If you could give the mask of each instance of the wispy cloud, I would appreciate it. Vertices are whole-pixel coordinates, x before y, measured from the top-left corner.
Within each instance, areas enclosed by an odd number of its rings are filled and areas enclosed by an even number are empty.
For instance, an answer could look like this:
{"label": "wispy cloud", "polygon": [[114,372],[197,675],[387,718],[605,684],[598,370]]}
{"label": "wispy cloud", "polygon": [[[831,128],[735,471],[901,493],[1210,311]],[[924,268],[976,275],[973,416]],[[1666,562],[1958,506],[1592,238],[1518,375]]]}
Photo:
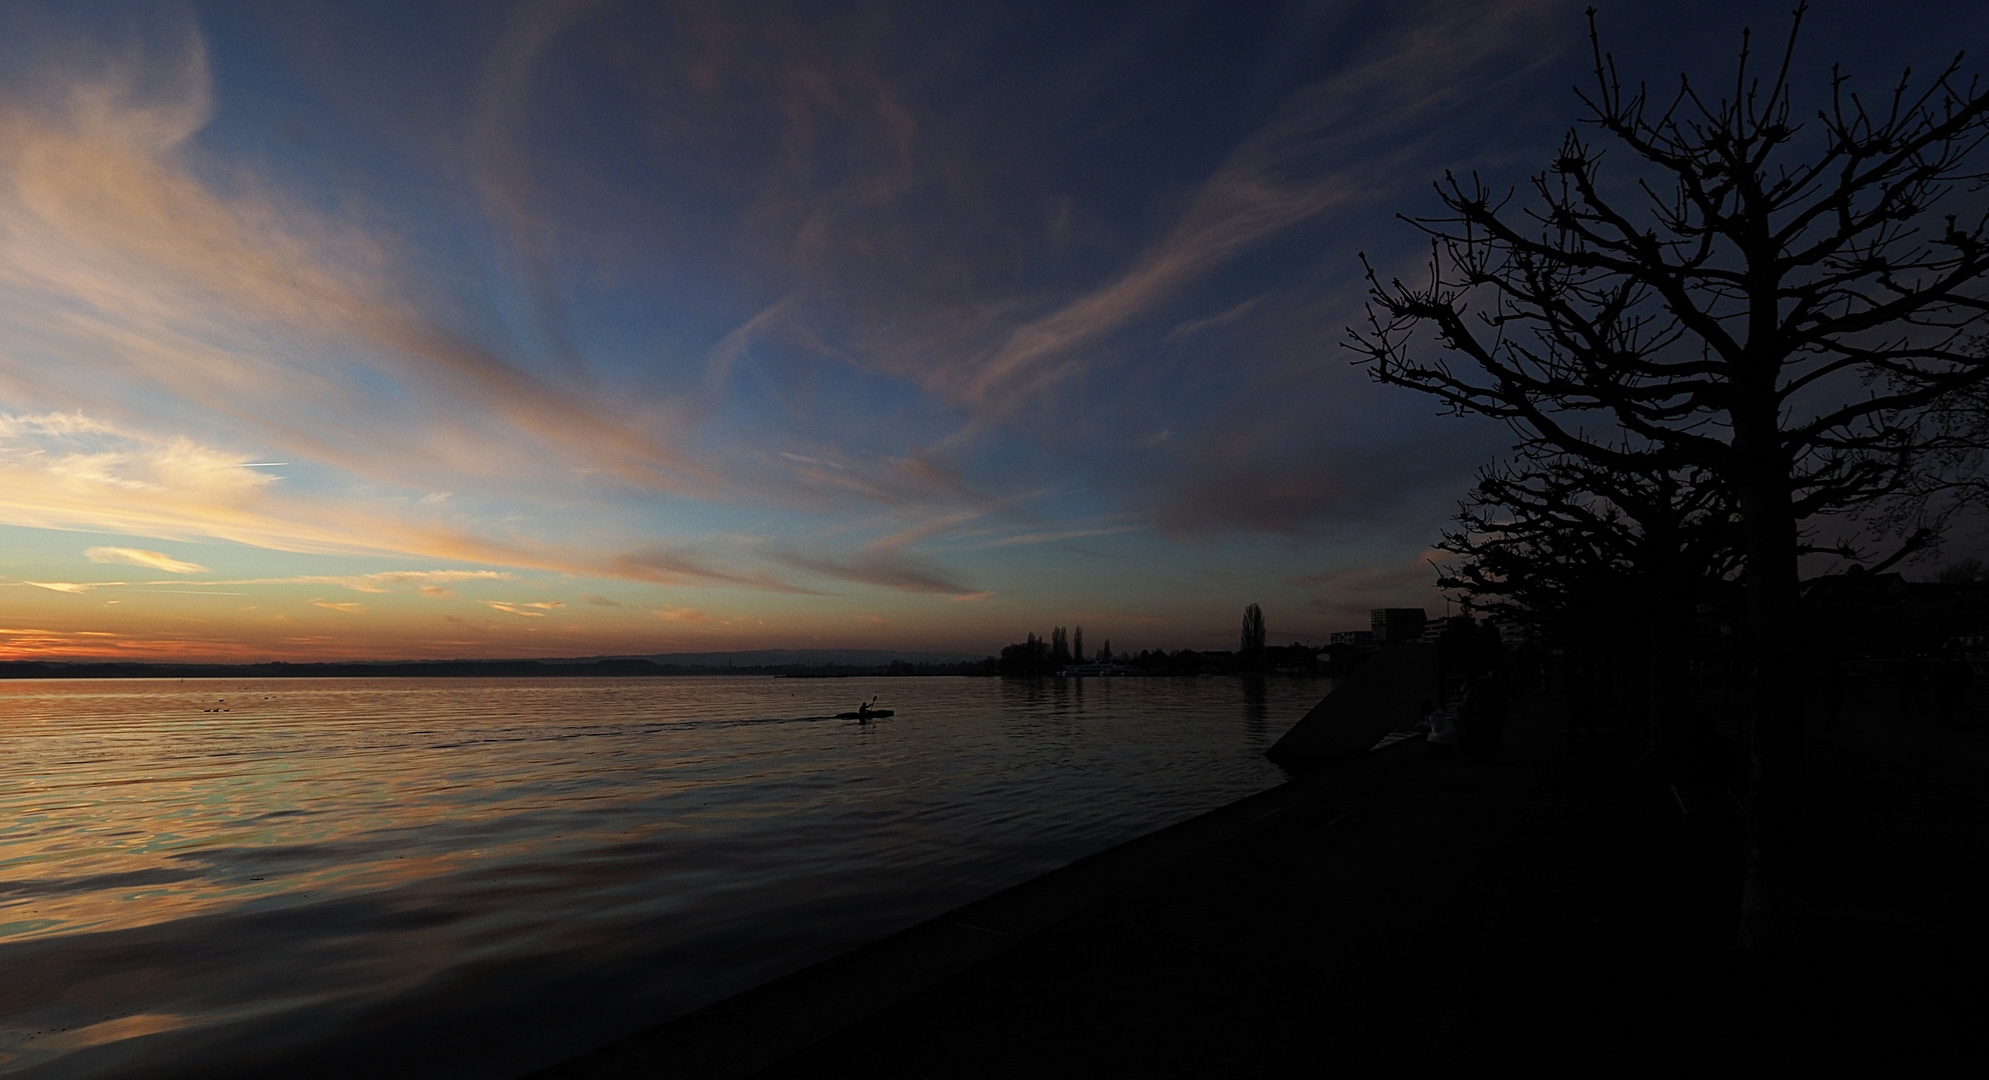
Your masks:
{"label": "wispy cloud", "polygon": [[[757,313],[750,319],[726,334],[710,351],[706,363],[705,386],[707,393],[717,394],[724,389],[733,368],[759,338],[777,326],[780,321],[791,314],[798,298],[790,296]],[[794,460],[818,464],[825,464],[798,455],[782,454]]]}
{"label": "wispy cloud", "polygon": [[126,585],[124,582],[98,582],[94,583],[50,582],[23,580],[20,584],[51,591],[74,594],[84,593],[102,587]]}
{"label": "wispy cloud", "polygon": [[359,575],[297,575],[281,577],[217,580],[197,584],[222,586],[328,584],[368,593],[385,593],[394,585],[415,585],[423,589],[432,588],[438,583],[451,583],[471,581],[513,581],[517,576],[509,572],[482,570],[423,570],[419,571],[388,571]]}
{"label": "wispy cloud", "polygon": [[988,542],[978,546],[992,548],[1050,543],[1072,539],[1137,531],[1138,526],[1121,526],[1117,527],[1097,527],[1026,533]]}
{"label": "wispy cloud", "polygon": [[485,605],[502,612],[529,618],[542,618],[548,613],[565,607],[565,603],[554,601],[530,602],[517,602],[483,601]]}
{"label": "wispy cloud", "polygon": [[[1365,514],[1400,515],[1403,468],[1349,469],[1320,450],[1343,402],[1322,400],[1262,373],[1277,365],[1320,364],[1319,335],[1286,329],[1306,301],[1300,294],[1354,295],[1314,267],[1346,245],[1315,243],[1410,202],[1435,145],[1430,119],[1497,107],[1498,81],[1550,49],[1529,34],[1542,0],[1425,0],[1359,21],[1356,34],[1273,45],[1275,19],[1239,31],[1233,55],[1156,74],[1154,61],[1222,19],[1190,8],[1065,19],[895,4],[776,7],[630,5],[576,0],[477,9],[482,23],[422,72],[426,94],[389,144],[366,135],[367,151],[342,160],[341,130],[300,105],[300,131],[284,143],[266,110],[236,107],[270,56],[216,57],[190,17],[183,36],[60,54],[30,42],[9,55],[57,58],[0,72],[0,524],[129,537],[90,550],[98,570],[178,580],[174,592],[284,589],[280,603],[370,614],[341,623],[340,641],[371,635],[391,609],[485,642],[627,631],[669,637],[744,633],[735,605],[689,588],[845,596],[807,605],[769,598],[769,612],[819,612],[775,632],[852,633],[858,608],[956,624],[990,623],[1000,611],[1098,600],[1047,594],[1061,574],[993,578],[1022,561],[1058,560],[1084,539],[1141,532],[1112,546],[1157,580],[1217,556],[1203,534],[1267,530],[1313,537]],[[129,613],[105,582],[15,582],[21,603]],[[364,44],[329,34],[325,71],[348,77]],[[657,607],[659,588],[623,594],[601,578],[680,588],[699,607]],[[351,89],[354,108],[405,105],[405,85]],[[484,570],[288,574],[370,566],[488,566]],[[1124,590],[1137,572],[1082,581],[1072,592]],[[545,587],[578,610],[505,599]],[[7,567],[14,576],[77,577],[91,570]],[[877,589],[984,606],[877,600]],[[1165,167],[1135,176],[1124,164],[1165,154]],[[341,559],[249,557],[229,546]],[[1338,333],[1324,299],[1302,313]],[[1263,51],[1304,54],[1271,74]]]}
{"label": "wispy cloud", "polygon": [[1253,297],[1210,316],[1177,324],[1167,334],[1167,338],[1179,338],[1188,336],[1235,322],[1248,315],[1258,307],[1263,297]]}
{"label": "wispy cloud", "polygon": [[178,559],[158,551],[120,547],[95,546],[86,550],[85,555],[91,562],[129,564],[177,574],[205,573],[208,569],[202,565]]}
{"label": "wispy cloud", "polygon": [[846,559],[816,556],[795,552],[782,553],[777,557],[790,566],[851,583],[880,586],[905,592],[959,595],[977,591],[928,558],[904,550],[867,550]]}
{"label": "wispy cloud", "polygon": [[[253,458],[179,437],[161,438],[75,412],[24,415],[0,413],[0,519],[21,526],[117,533],[174,540],[214,538],[275,550],[314,553],[396,554],[679,585],[711,585],[793,592],[807,591],[763,570],[733,568],[685,547],[652,546],[620,551],[538,543],[519,537],[495,538],[432,505],[415,512],[376,500],[303,496],[284,489],[271,475],[239,466]],[[508,571],[404,571],[332,578],[323,581],[367,592],[393,585],[506,578]]]}
{"label": "wispy cloud", "polygon": [[604,6],[603,0],[552,0],[513,7],[486,61],[461,147],[469,177],[486,211],[510,239],[540,319],[541,328],[570,363],[574,359],[565,310],[556,282],[556,261],[563,235],[554,218],[539,205],[542,197],[537,165],[523,134],[530,113],[533,82],[543,55],[572,24]]}
{"label": "wispy cloud", "polygon": [[[248,508],[262,500],[273,478],[252,470],[231,467],[246,459],[183,438],[149,439],[75,412],[32,415],[0,414],[0,509],[12,523],[42,528],[89,528],[140,535],[216,534],[215,526],[240,528]],[[92,557],[99,561],[131,561],[126,559]],[[103,552],[136,550],[104,548]]]}
{"label": "wispy cloud", "polygon": [[[684,548],[656,546],[613,554],[601,559],[594,572],[595,576],[614,577],[665,584],[720,585],[789,593],[806,594],[813,591],[766,572],[728,569],[715,564],[707,557]],[[537,565],[532,563],[520,563],[516,565]]]}
{"label": "wispy cloud", "polygon": [[847,471],[847,467],[837,463],[795,453],[783,451],[779,453],[779,457],[802,465],[832,469],[840,472]]}
{"label": "wispy cloud", "polygon": [[265,655],[262,645],[209,637],[176,637],[151,633],[11,627],[0,629],[0,655],[10,659],[42,657],[68,660],[94,658],[130,659],[209,659],[225,657],[247,660]]}
{"label": "wispy cloud", "polygon": [[[972,405],[988,420],[998,420],[1088,365],[1084,347],[1153,314],[1192,283],[1267,240],[1333,209],[1347,207],[1396,190],[1396,173],[1415,152],[1399,135],[1472,98],[1482,69],[1527,41],[1527,28],[1544,5],[1531,2],[1457,2],[1433,4],[1419,14],[1421,29],[1394,40],[1387,49],[1294,94],[1267,125],[1243,141],[1203,185],[1170,230],[1109,282],[1015,328],[988,354],[936,369],[927,387]],[[1176,324],[1180,335],[1248,315],[1248,303],[1198,324]]]}
{"label": "wispy cloud", "polygon": [[[42,72],[39,80],[0,88],[0,266],[0,321],[11,347],[0,351],[0,379],[44,398],[109,408],[158,406],[254,436],[282,453],[406,485],[432,473],[500,485],[503,476],[544,475],[547,467],[594,469],[639,488],[681,494],[713,494],[714,475],[616,405],[540,377],[519,362],[452,332],[416,304],[424,295],[391,239],[288,200],[249,173],[215,184],[191,144],[213,111],[206,52],[192,35],[173,52],[111,55]],[[395,423],[434,402],[423,423]]]}
{"label": "wispy cloud", "polygon": [[310,602],[315,606],[348,614],[358,614],[365,612],[365,605],[355,602],[335,602],[315,599]]}

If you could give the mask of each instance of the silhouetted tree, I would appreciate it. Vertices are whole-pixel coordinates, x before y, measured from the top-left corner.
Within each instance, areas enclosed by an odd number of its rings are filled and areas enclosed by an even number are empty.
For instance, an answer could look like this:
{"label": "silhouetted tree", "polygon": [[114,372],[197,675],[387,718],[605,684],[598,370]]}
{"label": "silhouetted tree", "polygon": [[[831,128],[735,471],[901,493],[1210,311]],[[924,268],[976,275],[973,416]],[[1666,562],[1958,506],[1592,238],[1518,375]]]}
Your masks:
{"label": "silhouetted tree", "polygon": [[1741,566],[1744,540],[1731,488],[1707,470],[1643,473],[1597,467],[1573,456],[1532,452],[1503,467],[1484,470],[1457,518],[1461,528],[1446,532],[1438,547],[1462,556],[1460,565],[1442,568],[1439,585],[1458,590],[1466,607],[1526,623],[1543,638],[1575,652],[1629,667],[1648,692],[1641,694],[1650,741],[1647,763],[1669,765],[1687,712],[1686,645],[1694,612],[1700,601],[1725,601]]}
{"label": "silhouetted tree", "polygon": [[1110,644],[1109,639],[1106,639],[1101,646],[1098,654],[1096,658],[1097,662],[1103,664],[1108,664],[1113,662],[1113,654]]}
{"label": "silhouetted tree", "polygon": [[1032,632],[1027,635],[1025,642],[1008,646],[1001,651],[998,670],[1005,675],[1041,675],[1049,668],[1049,646]]}
{"label": "silhouetted tree", "polygon": [[1029,634],[1025,641],[1002,647],[996,670],[1000,670],[1000,674],[1042,674],[1042,667],[1048,651],[1037,634]]}
{"label": "silhouetted tree", "polygon": [[1261,607],[1255,603],[1250,603],[1243,613],[1240,637],[1239,661],[1247,669],[1253,669],[1261,666],[1267,639],[1266,623]]}
{"label": "silhouetted tree", "polygon": [[[1942,200],[1980,195],[1967,159],[1989,133],[1989,92],[1959,81],[1960,57],[1917,92],[1903,78],[1886,103],[1870,111],[1833,68],[1830,99],[1807,136],[1792,107],[1788,71],[1804,9],[1798,6],[1782,61],[1767,83],[1751,75],[1745,36],[1732,99],[1701,96],[1687,80],[1667,102],[1624,89],[1590,22],[1596,86],[1582,97],[1590,121],[1622,151],[1605,173],[1603,151],[1571,131],[1550,169],[1532,179],[1536,207],[1523,211],[1479,181],[1447,177],[1437,190],[1447,215],[1414,222],[1433,238],[1426,283],[1382,282],[1370,267],[1369,327],[1351,336],[1376,378],[1434,394],[1453,410],[1507,420],[1525,441],[1605,466],[1657,472],[1695,466],[1732,483],[1745,532],[1747,621],[1755,678],[1747,868],[1739,940],[1752,953],[1779,953],[1801,934],[1797,871],[1805,659],[1797,564],[1801,523],[1817,515],[1857,508],[1903,488],[1925,443],[1920,411],[1989,377],[1974,335],[1989,307],[1982,280],[1989,267],[1989,219],[1972,203],[1942,215]],[[1418,335],[1433,332],[1437,357]]]}
{"label": "silhouetted tree", "polygon": [[[1973,384],[1943,396],[1925,412],[1921,461],[1904,491],[1879,521],[1901,535],[1923,532],[1936,539],[1954,519],[1965,513],[1989,510],[1989,382]],[[1989,352],[1989,336],[1973,343],[1977,353]]]}
{"label": "silhouetted tree", "polygon": [[1050,667],[1059,669],[1071,665],[1072,659],[1066,627],[1054,627],[1049,648],[1048,660]]}
{"label": "silhouetted tree", "polygon": [[1085,653],[1083,641],[1083,631],[1081,625],[1074,627],[1072,637],[1071,652],[1074,662],[1081,664],[1085,662]]}
{"label": "silhouetted tree", "polygon": [[1974,557],[1967,557],[1943,567],[1938,573],[1936,580],[1943,584],[1965,584],[1984,580],[1989,574],[1985,574],[1985,566],[1981,559]]}

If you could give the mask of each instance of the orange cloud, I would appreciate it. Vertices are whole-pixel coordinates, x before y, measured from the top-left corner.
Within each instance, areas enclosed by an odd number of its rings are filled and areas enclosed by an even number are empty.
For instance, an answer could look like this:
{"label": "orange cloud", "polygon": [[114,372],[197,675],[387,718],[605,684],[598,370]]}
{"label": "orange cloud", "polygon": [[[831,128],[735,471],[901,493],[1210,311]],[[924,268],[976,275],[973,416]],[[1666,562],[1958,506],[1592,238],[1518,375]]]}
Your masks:
{"label": "orange cloud", "polygon": [[[712,493],[712,474],[614,405],[575,392],[442,328],[415,305],[419,295],[392,242],[284,198],[249,175],[223,189],[203,177],[190,144],[212,111],[205,47],[194,37],[177,57],[120,57],[46,72],[37,97],[0,96],[0,237],[0,281],[10,294],[0,318],[22,349],[0,359],[0,372],[45,388],[66,374],[66,397],[81,402],[137,393],[198,406],[311,458],[401,484],[428,461],[482,476],[544,472],[544,464],[597,469],[644,488],[680,494]],[[354,438],[346,417],[390,417],[397,402],[438,396],[452,401],[451,414],[427,425],[365,425]],[[383,396],[367,384],[383,379],[400,384],[402,393]],[[45,355],[62,359],[62,372],[26,368],[46,368]]]}
{"label": "orange cloud", "polygon": [[[672,399],[630,403],[453,332],[392,233],[287,196],[252,169],[207,159],[197,137],[215,109],[206,51],[197,33],[167,56],[118,51],[63,62],[0,89],[0,373],[5,400],[60,404],[60,409],[0,418],[0,521],[29,527],[85,530],[170,540],[219,539],[282,551],[411,555],[661,583],[809,592],[729,547],[714,555],[682,543],[619,543],[612,537],[538,541],[510,520],[482,524],[461,508],[490,493],[528,502],[602,483],[728,503],[760,496],[823,501],[810,479],[728,458],[723,472],[684,448],[693,404]],[[509,134],[538,57],[587,4],[521,8],[494,54],[466,143],[477,192],[537,261],[558,239],[537,226],[533,188]],[[959,482],[913,464],[886,463],[883,481],[844,479],[862,499],[964,498]],[[336,470],[411,494],[388,500],[285,483],[276,460]],[[926,566],[887,567],[867,558],[828,565],[895,586],[962,592]],[[104,560],[193,574],[198,566],[143,547],[104,548]],[[778,305],[713,354],[715,386],[731,353],[779,321]],[[824,476],[839,472],[831,457],[799,456]]]}
{"label": "orange cloud", "polygon": [[[463,523],[438,518],[432,508],[412,517],[396,504],[354,498],[304,497],[285,491],[275,477],[248,467],[250,457],[178,438],[160,438],[74,412],[27,415],[0,414],[0,521],[28,527],[109,532],[174,539],[209,537],[270,549],[309,553],[390,553],[672,584],[723,585],[779,591],[804,591],[766,573],[731,569],[685,549],[654,547],[619,552],[537,544],[525,539],[490,540]],[[330,578],[259,579],[253,583],[323,583],[376,592],[390,585],[509,578],[504,571],[410,571]]]}
{"label": "orange cloud", "polygon": [[29,628],[0,628],[0,659],[78,659],[101,658],[127,660],[173,660],[256,659],[268,654],[268,647],[262,643],[252,646],[237,641],[154,636],[145,634]]}

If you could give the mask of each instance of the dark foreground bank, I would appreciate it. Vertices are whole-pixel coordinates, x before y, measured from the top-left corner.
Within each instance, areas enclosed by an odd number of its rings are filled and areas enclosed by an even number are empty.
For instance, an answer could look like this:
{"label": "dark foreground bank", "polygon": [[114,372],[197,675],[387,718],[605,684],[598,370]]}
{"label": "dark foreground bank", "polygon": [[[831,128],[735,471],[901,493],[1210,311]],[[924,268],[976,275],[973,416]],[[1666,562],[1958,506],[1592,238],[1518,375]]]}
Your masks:
{"label": "dark foreground bank", "polygon": [[1630,747],[1605,729],[1598,744],[1567,745],[1555,704],[1536,702],[1516,714],[1506,750],[1490,763],[1426,759],[1418,742],[1398,744],[1108,852],[550,1070],[543,1077],[1102,1074],[1241,1075],[1325,1067],[1408,1075],[1499,1067],[1554,1073],[1644,1071],[1978,1073],[1982,889],[1966,872],[1982,849],[1980,728],[1942,734],[1876,710],[1816,743],[1817,893],[1809,959],[1769,981],[1744,967],[1731,950],[1739,876],[1737,827],[1715,807],[1685,808],[1666,784],[1629,769]]}

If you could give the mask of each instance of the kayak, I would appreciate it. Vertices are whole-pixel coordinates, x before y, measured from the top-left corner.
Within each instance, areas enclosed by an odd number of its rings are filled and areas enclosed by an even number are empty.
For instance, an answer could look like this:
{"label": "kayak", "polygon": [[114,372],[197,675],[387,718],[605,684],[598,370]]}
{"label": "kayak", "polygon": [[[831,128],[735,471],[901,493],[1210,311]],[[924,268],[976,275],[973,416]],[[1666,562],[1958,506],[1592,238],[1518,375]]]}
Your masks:
{"label": "kayak", "polygon": [[894,710],[887,709],[871,710],[866,714],[853,711],[835,714],[835,719],[867,719],[888,718],[894,716]]}

